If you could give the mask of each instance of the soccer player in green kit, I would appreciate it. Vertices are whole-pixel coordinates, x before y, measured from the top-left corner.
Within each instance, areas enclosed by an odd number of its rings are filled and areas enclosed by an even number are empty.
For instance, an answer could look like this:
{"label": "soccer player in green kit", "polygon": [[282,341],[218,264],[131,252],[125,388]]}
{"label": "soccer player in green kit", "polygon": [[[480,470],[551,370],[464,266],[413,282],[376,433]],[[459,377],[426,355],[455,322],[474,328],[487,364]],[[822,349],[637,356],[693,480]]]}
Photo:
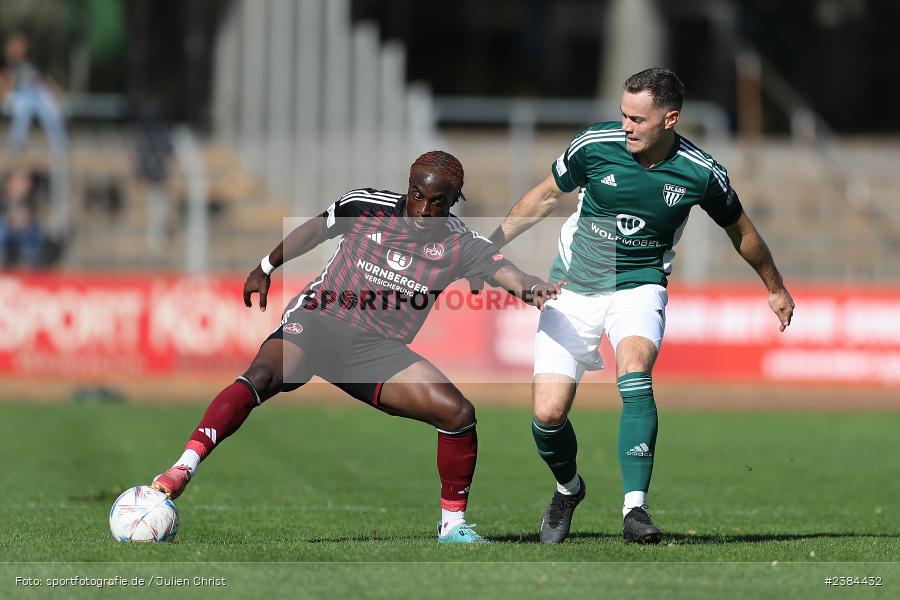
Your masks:
{"label": "soccer player in green kit", "polygon": [[556,478],[557,489],[540,525],[540,541],[559,544],[568,536],[574,509],[585,496],[585,485],[576,468],[577,436],[568,417],[583,372],[603,368],[597,349],[604,329],[615,349],[618,387],[623,402],[617,450],[624,486],[623,538],[626,542],[659,543],[663,534],[649,518],[646,501],[656,448],[658,422],[651,375],[664,333],[667,277],[676,245],[692,207],[697,204],[726,232],[737,252],[755,269],[767,288],[769,304],[784,331],[791,321],[794,305],[767,247],[731,187],[725,168],[675,131],[684,97],[684,85],[672,71],[653,67],[627,78],[621,102],[621,122],[599,122],[577,136],[551,167],[551,175],[524,194],[490,238],[500,248],[558,207],[562,194],[580,188],[578,207],[562,227],[550,278],[569,282],[559,296],[545,305],[535,339],[532,430],[538,451]]}

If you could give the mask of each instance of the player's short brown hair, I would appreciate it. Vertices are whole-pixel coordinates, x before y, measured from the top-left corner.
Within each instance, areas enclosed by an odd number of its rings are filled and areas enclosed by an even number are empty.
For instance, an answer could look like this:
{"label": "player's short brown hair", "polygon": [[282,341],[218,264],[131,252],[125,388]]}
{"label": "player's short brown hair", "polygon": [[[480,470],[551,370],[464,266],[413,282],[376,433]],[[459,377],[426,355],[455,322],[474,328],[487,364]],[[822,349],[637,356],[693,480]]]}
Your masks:
{"label": "player's short brown hair", "polygon": [[650,92],[654,107],[680,111],[684,100],[685,90],[683,83],[673,71],[663,68],[649,68],[632,75],[625,81],[624,88],[628,93],[636,94],[645,91]]}

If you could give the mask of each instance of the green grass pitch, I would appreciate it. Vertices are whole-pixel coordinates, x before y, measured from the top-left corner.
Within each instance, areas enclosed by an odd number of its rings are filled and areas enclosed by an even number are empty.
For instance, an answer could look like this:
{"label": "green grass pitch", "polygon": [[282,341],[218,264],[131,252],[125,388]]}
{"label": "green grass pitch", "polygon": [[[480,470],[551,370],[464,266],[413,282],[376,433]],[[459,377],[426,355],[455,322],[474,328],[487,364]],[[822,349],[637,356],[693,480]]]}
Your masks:
{"label": "green grass pitch", "polygon": [[[479,462],[467,515],[494,544],[480,547],[438,546],[434,533],[439,514],[434,431],[426,425],[387,416],[362,406],[304,408],[296,399],[256,409],[240,432],[221,446],[202,467],[178,504],[182,525],[174,543],[161,545],[114,543],[106,526],[108,509],[121,490],[147,481],[175,459],[205,406],[152,406],[0,405],[3,493],[0,513],[0,598],[25,590],[15,577],[36,577],[45,582],[35,593],[52,595],[46,577],[142,577],[149,584],[131,593],[159,594],[159,577],[226,577],[227,588],[188,584],[180,590],[188,595],[299,597],[422,597],[466,594],[481,597],[589,597],[655,593],[667,598],[820,597],[848,592],[825,587],[825,577],[880,577],[882,585],[868,589],[880,598],[900,595],[900,480],[896,467],[900,449],[900,413],[770,413],[662,411],[650,513],[667,535],[659,547],[634,547],[621,543],[621,485],[615,455],[617,412],[576,409],[571,416],[579,438],[580,468],[589,492],[576,514],[571,538],[563,545],[547,548],[536,543],[538,522],[553,490],[552,477],[535,452],[526,409],[479,409]],[[65,593],[93,598],[98,590],[79,586]]]}

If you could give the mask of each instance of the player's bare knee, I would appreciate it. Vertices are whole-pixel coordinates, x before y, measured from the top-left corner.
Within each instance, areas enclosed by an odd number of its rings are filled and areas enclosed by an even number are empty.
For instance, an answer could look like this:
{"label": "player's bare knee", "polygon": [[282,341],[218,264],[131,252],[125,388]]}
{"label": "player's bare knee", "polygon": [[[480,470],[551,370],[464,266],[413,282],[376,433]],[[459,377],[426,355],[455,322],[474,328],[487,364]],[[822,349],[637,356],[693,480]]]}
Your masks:
{"label": "player's bare knee", "polygon": [[651,367],[645,363],[639,362],[635,362],[633,363],[627,363],[622,365],[618,370],[618,375],[620,376],[625,375],[631,373],[648,373],[651,371]]}
{"label": "player's bare knee", "polygon": [[618,361],[617,366],[617,374],[620,376],[631,373],[650,373],[653,367],[654,362],[653,357],[648,354],[637,354]]}
{"label": "player's bare knee", "polygon": [[459,398],[452,402],[446,402],[437,423],[435,424],[437,428],[444,431],[453,432],[460,431],[472,425],[475,421],[475,411],[474,407],[469,401],[464,398]]}
{"label": "player's bare knee", "polygon": [[652,341],[640,336],[629,336],[622,340],[616,348],[616,355],[617,371],[619,376],[637,372],[650,373],[652,369],[659,351]]}
{"label": "player's bare knee", "polygon": [[535,405],[533,412],[534,421],[539,425],[546,426],[554,426],[562,424],[567,417],[567,412],[564,406],[560,405],[546,404]]}
{"label": "player's bare knee", "polygon": [[255,361],[243,375],[245,378],[251,382],[262,399],[266,399],[274,395],[279,392],[282,382],[282,377],[281,370],[278,366],[266,361]]}

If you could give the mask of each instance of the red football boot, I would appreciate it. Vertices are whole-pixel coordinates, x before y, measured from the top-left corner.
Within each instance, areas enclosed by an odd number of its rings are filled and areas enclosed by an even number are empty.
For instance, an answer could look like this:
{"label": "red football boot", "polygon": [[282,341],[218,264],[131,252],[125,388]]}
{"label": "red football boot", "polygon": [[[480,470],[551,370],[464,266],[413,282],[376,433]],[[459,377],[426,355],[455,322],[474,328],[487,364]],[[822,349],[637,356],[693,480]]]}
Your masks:
{"label": "red football boot", "polygon": [[184,490],[191,477],[191,473],[189,467],[182,465],[177,465],[168,469],[163,473],[155,477],[151,483],[151,487],[165,493],[171,500],[177,498]]}

